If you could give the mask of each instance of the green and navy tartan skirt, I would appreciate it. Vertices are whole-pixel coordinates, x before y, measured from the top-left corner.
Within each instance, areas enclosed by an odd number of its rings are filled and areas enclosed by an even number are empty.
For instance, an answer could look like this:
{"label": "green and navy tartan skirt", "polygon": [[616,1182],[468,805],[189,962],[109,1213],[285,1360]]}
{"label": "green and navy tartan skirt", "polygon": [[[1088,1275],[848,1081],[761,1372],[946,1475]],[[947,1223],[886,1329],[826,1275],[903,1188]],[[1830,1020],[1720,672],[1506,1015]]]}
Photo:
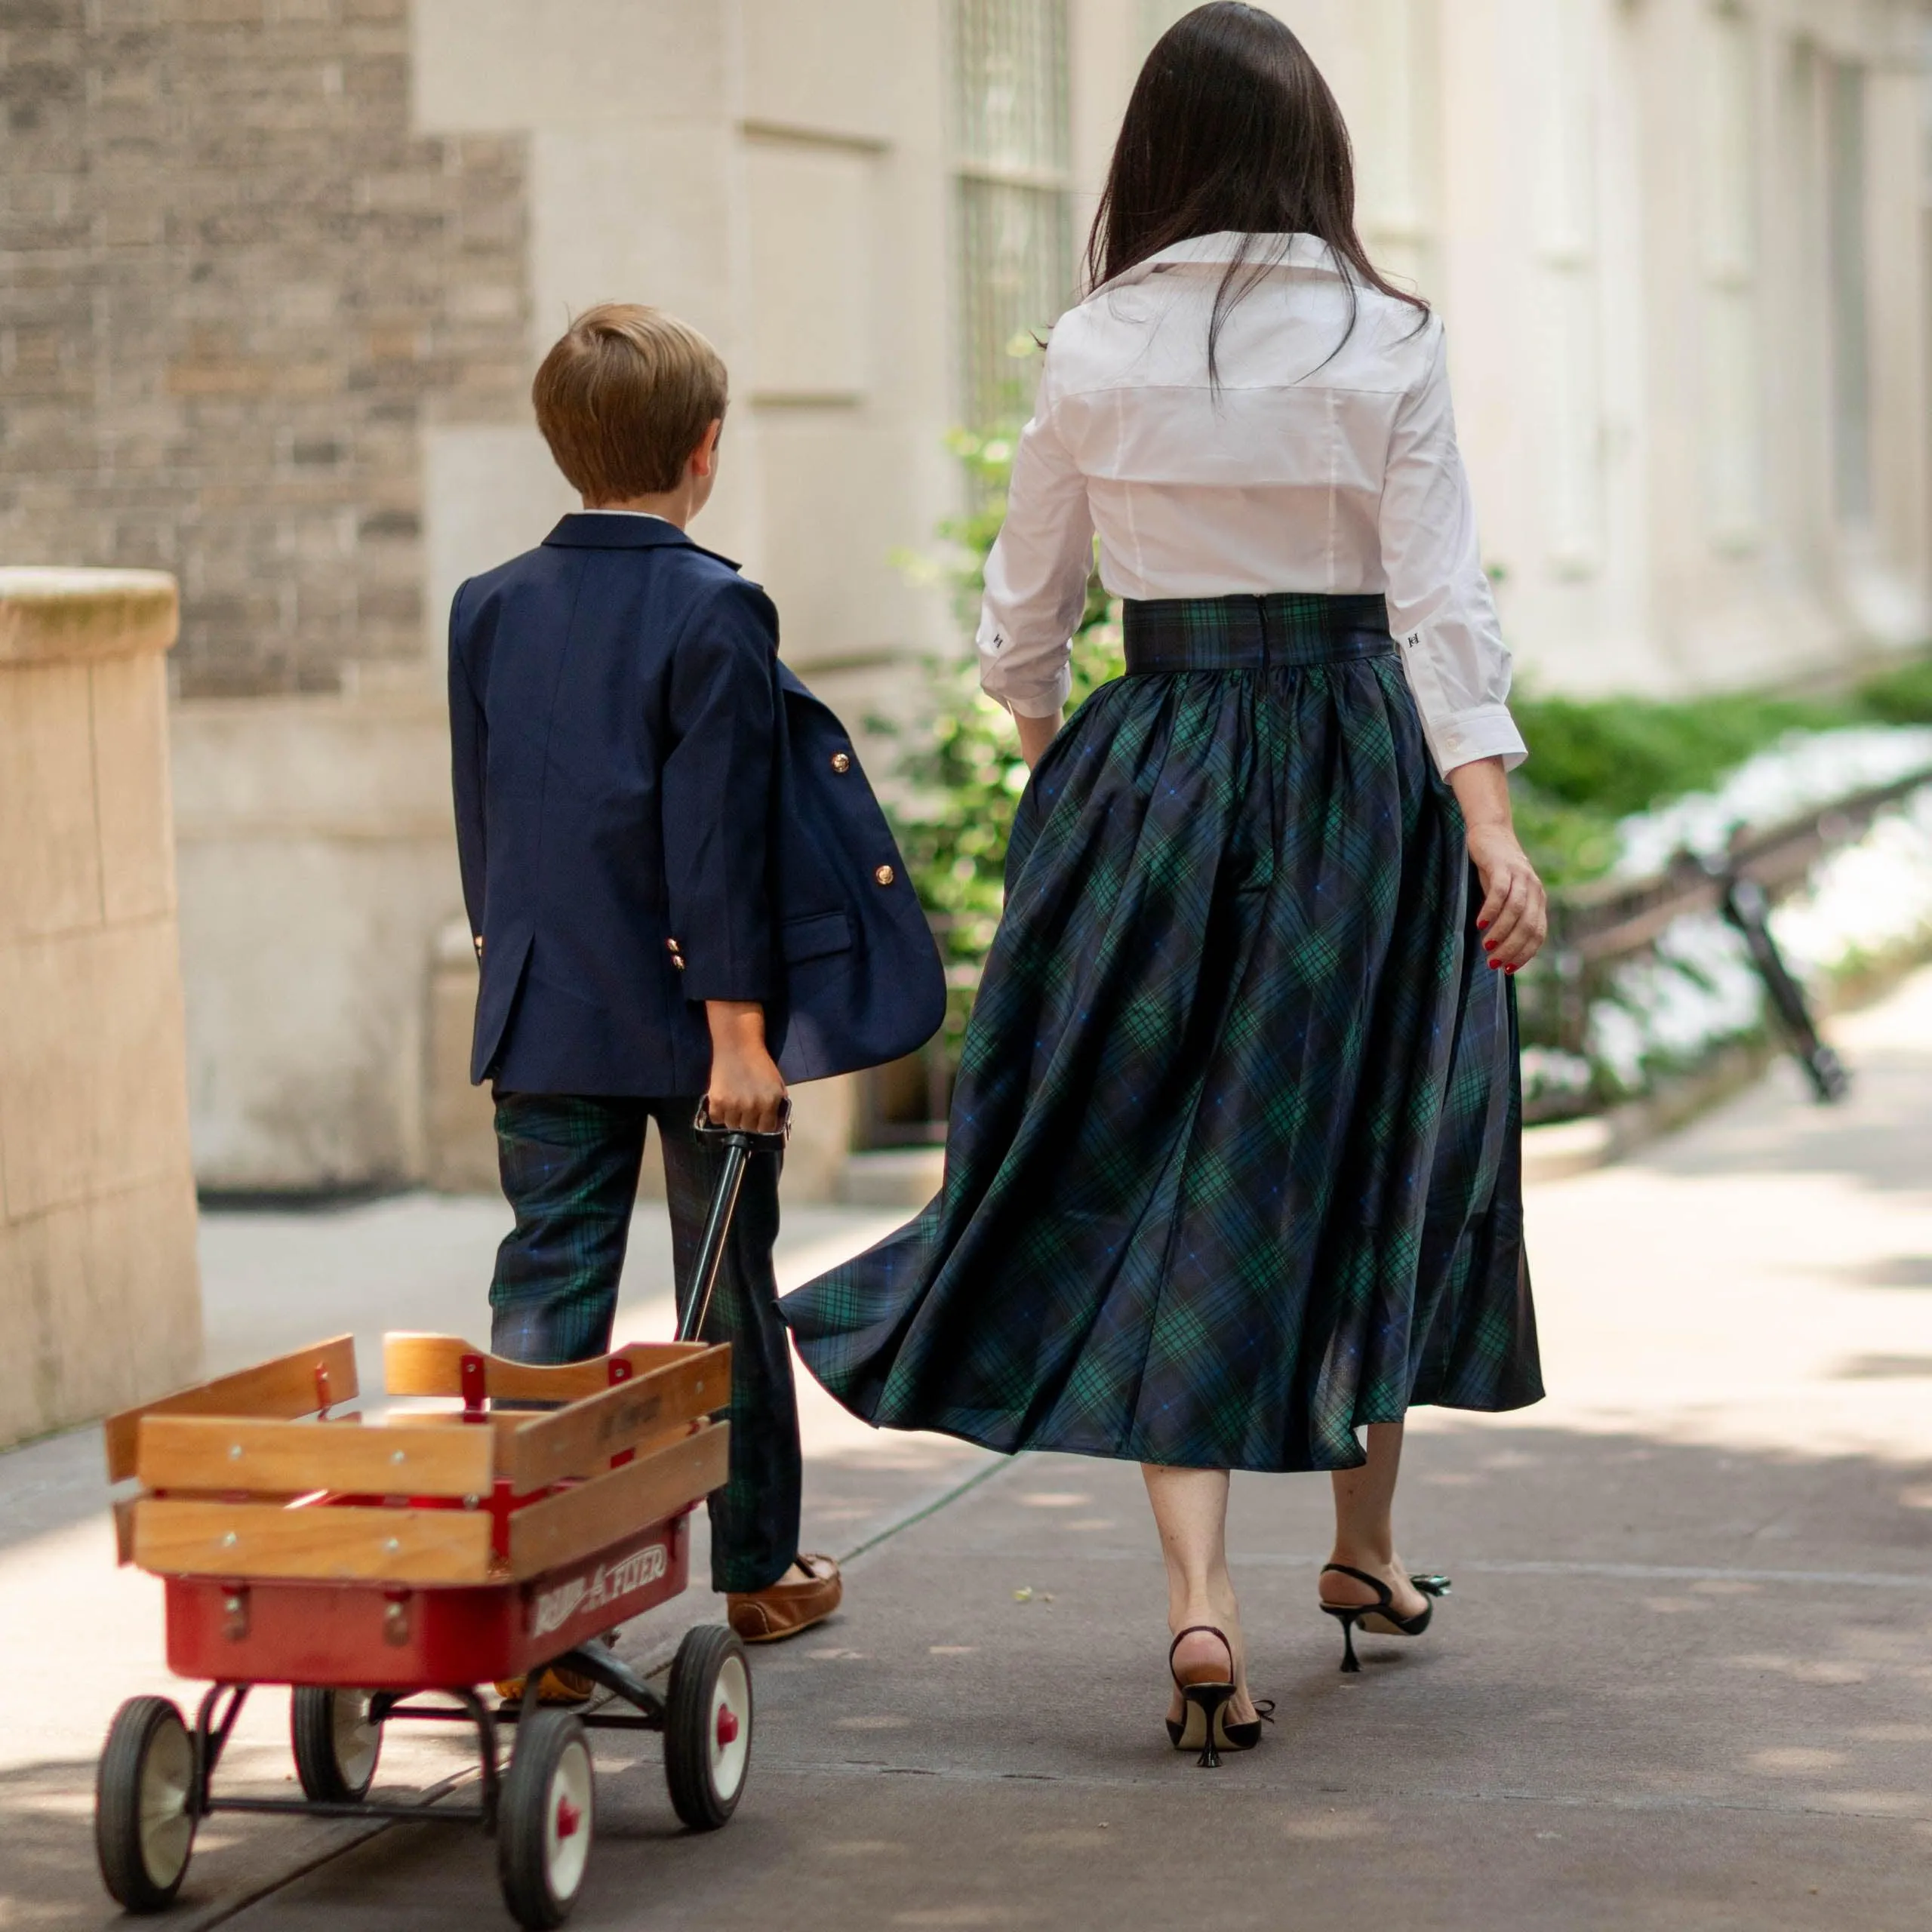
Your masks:
{"label": "green and navy tartan skirt", "polygon": [[943,1431],[1001,1451],[1053,1449],[1182,1466],[1294,1471],[1358,1466],[1361,1429],[1426,1403],[1495,1411],[1530,1404],[1543,1393],[1521,1225],[1519,1082],[1513,984],[1486,965],[1460,811],[1432,761],[1380,598],[1280,595],[1128,605],[1127,673],[1084,703],[1040,762],[1019,809],[1007,864],[1005,911],[972,1015],[952,1104],[943,1192],[907,1226],[782,1303],[806,1364],[848,1409],[878,1426]]}

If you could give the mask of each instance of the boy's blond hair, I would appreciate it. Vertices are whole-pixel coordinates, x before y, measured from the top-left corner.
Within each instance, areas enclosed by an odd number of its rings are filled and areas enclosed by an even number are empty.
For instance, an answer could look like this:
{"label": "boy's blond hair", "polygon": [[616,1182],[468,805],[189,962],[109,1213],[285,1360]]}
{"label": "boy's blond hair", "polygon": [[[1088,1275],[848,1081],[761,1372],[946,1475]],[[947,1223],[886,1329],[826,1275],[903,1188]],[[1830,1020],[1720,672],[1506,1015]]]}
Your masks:
{"label": "boy's blond hair", "polygon": [[635,304],[607,303],[578,315],[546,357],[533,382],[532,397],[539,426],[563,475],[589,502],[602,503],[674,490],[711,423],[723,417],[728,402],[728,372],[715,349],[702,334],[662,310]]}

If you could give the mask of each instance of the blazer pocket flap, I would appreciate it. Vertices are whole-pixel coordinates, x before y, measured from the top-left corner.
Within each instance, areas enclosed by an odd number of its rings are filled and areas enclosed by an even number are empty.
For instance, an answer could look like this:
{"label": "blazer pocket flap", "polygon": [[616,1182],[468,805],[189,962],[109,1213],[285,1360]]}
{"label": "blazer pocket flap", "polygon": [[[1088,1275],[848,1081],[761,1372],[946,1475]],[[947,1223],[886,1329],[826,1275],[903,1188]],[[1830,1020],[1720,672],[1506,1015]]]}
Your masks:
{"label": "blazer pocket flap", "polygon": [[854,942],[848,915],[841,909],[785,921],[782,931],[782,949],[787,964],[797,964],[851,949]]}

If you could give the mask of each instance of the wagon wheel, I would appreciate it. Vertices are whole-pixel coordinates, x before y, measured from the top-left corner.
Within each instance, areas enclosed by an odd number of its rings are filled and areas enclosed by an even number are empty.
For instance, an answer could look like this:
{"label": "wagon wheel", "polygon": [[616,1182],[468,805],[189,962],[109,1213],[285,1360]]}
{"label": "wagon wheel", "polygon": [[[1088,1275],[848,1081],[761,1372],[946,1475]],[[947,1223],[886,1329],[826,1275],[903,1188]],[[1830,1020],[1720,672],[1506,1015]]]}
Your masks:
{"label": "wagon wheel", "polygon": [[728,1626],[697,1626],[685,1633],[671,1669],[664,1724],[666,1776],[673,1807],[681,1822],[694,1830],[715,1830],[728,1822],[737,1806],[748,1770],[753,1720],[751,1681],[744,1645]]}
{"label": "wagon wheel", "polygon": [[539,1929],[558,1927],[569,1916],[583,1878],[593,1832],[595,1777],[585,1727],[574,1714],[556,1708],[541,1708],[520,1724],[509,1769],[504,1782],[497,1816],[499,1874],[506,1904],[521,1926]]}
{"label": "wagon wheel", "polygon": [[196,1823],[189,1806],[194,1784],[194,1746],[180,1712],[171,1700],[144,1695],[124,1702],[112,1721],[97,1770],[95,1814],[97,1852],[103,1879],[112,1897],[131,1912],[157,1912],[172,1903],[188,1866]]}
{"label": "wagon wheel", "polygon": [[382,1727],[372,1715],[373,1694],[365,1690],[297,1685],[291,1695],[291,1730],[292,1749],[303,1792],[311,1801],[328,1803],[359,1802],[372,1785],[381,1749]]}

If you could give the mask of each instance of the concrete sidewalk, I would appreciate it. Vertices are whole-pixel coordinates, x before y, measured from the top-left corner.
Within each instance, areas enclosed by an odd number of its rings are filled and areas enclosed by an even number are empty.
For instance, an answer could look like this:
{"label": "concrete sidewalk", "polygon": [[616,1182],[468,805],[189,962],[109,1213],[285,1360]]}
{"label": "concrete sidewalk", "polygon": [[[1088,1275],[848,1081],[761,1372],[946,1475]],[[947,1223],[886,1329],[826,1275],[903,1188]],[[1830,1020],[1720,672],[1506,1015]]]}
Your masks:
{"label": "concrete sidewalk", "polygon": [[[1296,1920],[1515,1928],[1789,1927],[1920,1932],[1932,1871],[1932,974],[1835,1029],[1859,1081],[1845,1109],[1814,1109],[1785,1071],[1642,1159],[1537,1189],[1531,1229],[1552,1400],[1517,1417],[1417,1417],[1401,1506],[1405,1554],[1456,1576],[1457,1591],[1420,1642],[1370,1640],[1360,1678],[1340,1675],[1338,1635],[1312,1605],[1327,1515],[1318,1478],[1238,1478],[1232,1535],[1259,1692],[1281,1703],[1262,1750],[1208,1774],[1165,1745],[1161,1571],[1135,1471],[1068,1457],[995,1463],[954,1444],[875,1436],[808,1397],[809,1543],[861,1554],[838,1620],[756,1659],[759,1740],[746,1804],[721,1835],[678,1832],[653,1749],[600,1752],[599,1841],[577,1923],[592,1926],[1272,1926]],[[92,1441],[77,1435],[1,1458],[0,1628],[31,1669],[0,1750],[0,1924],[66,1927],[104,1923],[87,1835],[93,1751],[121,1695],[167,1687],[152,1583],[109,1567]],[[501,1208],[415,1199],[321,1216],[211,1217],[206,1233],[213,1352],[246,1357],[329,1325],[466,1327]],[[217,1820],[199,1844],[177,1923],[343,1927],[503,1924],[490,1847],[466,1832],[397,1828],[288,1876],[360,1829]],[[894,1217],[793,1215],[786,1273],[800,1279]],[[282,1700],[263,1695],[236,1773],[269,1789],[287,1777]],[[669,1318],[661,1243],[643,1229],[626,1322],[663,1334]],[[397,1782],[448,1774],[448,1750],[415,1739],[384,1761]],[[668,1617],[626,1638],[645,1661],[662,1651]]]}

